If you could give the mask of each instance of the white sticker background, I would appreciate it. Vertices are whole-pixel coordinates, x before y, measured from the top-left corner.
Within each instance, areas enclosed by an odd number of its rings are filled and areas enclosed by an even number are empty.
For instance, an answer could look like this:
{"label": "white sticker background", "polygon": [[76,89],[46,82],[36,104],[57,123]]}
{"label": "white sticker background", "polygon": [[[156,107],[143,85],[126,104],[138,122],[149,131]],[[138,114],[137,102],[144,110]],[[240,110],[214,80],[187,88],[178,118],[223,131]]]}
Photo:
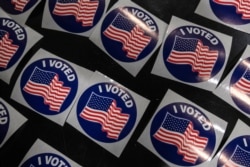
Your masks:
{"label": "white sticker background", "polygon": [[[129,1],[118,1],[117,3],[112,6],[106,14],[100,21],[97,25],[95,29],[89,38],[95,44],[101,49],[115,61],[121,66],[128,71],[131,75],[136,76],[148,60],[156,50],[161,45],[164,34],[167,27],[167,23],[164,22],[153,15],[139,6],[133,2]],[[114,10],[120,7],[125,7],[123,6],[130,7],[134,7],[140,9],[148,14],[155,20],[157,25],[159,29],[159,38],[157,44],[152,52],[144,58],[135,62],[124,62],[116,59],[111,56],[105,49],[101,39],[101,27],[104,20],[107,15]]]}
{"label": "white sticker background", "polygon": [[[37,139],[26,154],[19,165],[19,167],[27,160],[30,158],[39,154],[48,153],[52,153],[64,158],[72,167],[81,167],[81,166],[72,160],[68,157],[58,151],[51,146],[46,143],[40,139]],[[42,163],[38,166],[47,166],[52,165],[56,166],[55,164],[57,164],[57,166],[65,166],[63,164],[59,165],[61,164],[57,161],[59,159],[55,159],[55,160],[49,162],[55,162],[52,164],[43,164],[46,163],[42,161],[38,163]],[[31,165],[30,167],[33,165],[31,164],[29,165]]]}
{"label": "white sticker background", "polygon": [[68,108],[66,109],[61,113],[53,116],[54,115],[51,116],[43,114],[33,109],[26,101],[23,96],[20,88],[21,76],[22,76],[25,69],[31,64],[37,60],[40,60],[46,58],[55,58],[60,60],[64,60],[63,59],[51,53],[50,53],[43,49],[41,49],[37,51],[37,52],[27,64],[17,80],[11,94],[11,98],[23,105],[34,111],[52,121],[62,126],[65,123],[66,119],[75,100],[79,94],[82,86],[89,78],[92,74],[93,72],[83,67],[78,66],[72,63],[68,62],[73,68],[76,72],[78,79],[78,85],[77,92],[75,96]]}
{"label": "white sticker background", "polygon": [[[230,80],[232,76],[233,73],[237,67],[242,61],[248,57],[249,57],[250,49],[250,45],[248,45],[245,49],[242,55],[239,59],[238,61],[233,68],[227,75],[224,79],[212,93],[214,94],[232,106],[236,109],[244,114],[249,117],[250,117],[250,114],[248,114],[238,107],[233,100],[231,95],[230,92]],[[250,65],[248,64],[245,65],[249,67],[247,68],[250,68]],[[238,97],[240,98],[243,96],[241,95]]]}
{"label": "white sticker background", "polygon": [[[159,111],[161,108],[169,104],[177,102],[183,102],[194,105],[195,106],[203,111],[203,112],[208,118],[214,127],[216,139],[216,143],[213,152],[210,157],[209,160],[211,160],[211,158],[216,151],[223,137],[225,130],[227,126],[227,122],[221,119],[209,112],[204,109],[203,109],[190,101],[172,91],[173,90],[168,90],[165,95],[161,102],[156,111]],[[158,112],[155,112],[149,123],[148,123],[146,127],[138,139],[138,142],[141,144],[158,157],[164,161],[164,162],[172,167],[182,167],[180,166],[169,162],[160,155],[155,148],[152,143],[150,137],[150,129],[153,119],[157,113]],[[209,161],[205,161],[199,165],[195,165],[198,167],[203,167],[207,165],[209,166],[210,162]]]}
{"label": "white sticker background", "polygon": [[5,99],[0,98],[0,102],[4,104],[6,108],[9,115],[9,127],[6,135],[3,141],[0,145],[0,148],[4,145],[9,138],[22,126],[28,119],[21,114],[14,108],[4,100]]}
{"label": "white sticker background", "polygon": [[[29,27],[28,26],[24,26],[25,31],[26,29],[27,37],[27,43],[24,50],[22,55],[16,63],[10,68],[1,72],[0,73],[0,79],[9,84],[12,76],[18,64],[24,56],[34,44],[38,42],[43,36]],[[1,17],[7,18],[11,19],[4,11],[0,9],[0,13]],[[1,25],[0,28],[1,30]]]}
{"label": "white sticker background", "polygon": [[[133,98],[136,104],[137,112],[135,123],[133,127],[127,136],[120,140],[120,141],[108,143],[98,141],[90,136],[84,131],[80,125],[78,120],[77,119],[77,113],[76,115],[77,108],[77,104],[79,99],[76,101],[66,121],[68,123],[78,130],[80,132],[85,135],[91,139],[99,145],[113,154],[118,157],[120,156],[122,152],[129,140],[146,109],[150,101],[132,91],[127,89]],[[93,75],[89,80],[89,81],[82,89],[83,92],[89,87],[95,84],[104,82],[107,83],[113,83],[119,86],[124,87],[113,80],[104,75],[97,71],[93,74]]]}
{"label": "white sticker background", "polygon": [[174,30],[179,27],[186,26],[197,26],[206,29],[216,35],[221,41],[224,46],[226,55],[224,64],[221,70],[213,77],[207,80],[208,81],[193,83],[189,82],[185,82],[181,80],[178,79],[169,72],[165,65],[163,61],[163,53],[164,45],[161,45],[161,47],[156,60],[154,64],[153,68],[151,72],[153,74],[169,79],[179,82],[196,87],[210,91],[214,89],[217,85],[224,70],[227,63],[231,47],[232,37],[226,35],[195,24],[184,20],[173,15],[169,25],[164,38],[163,43],[167,38],[170,33]]}

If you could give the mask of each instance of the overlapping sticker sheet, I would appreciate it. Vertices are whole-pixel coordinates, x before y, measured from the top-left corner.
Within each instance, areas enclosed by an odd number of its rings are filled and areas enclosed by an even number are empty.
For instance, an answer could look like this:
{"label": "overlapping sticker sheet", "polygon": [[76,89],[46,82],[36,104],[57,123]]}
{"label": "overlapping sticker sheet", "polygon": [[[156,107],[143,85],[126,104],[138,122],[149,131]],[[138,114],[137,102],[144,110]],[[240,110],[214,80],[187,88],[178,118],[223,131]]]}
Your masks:
{"label": "overlapping sticker sheet", "polygon": [[9,83],[14,72],[18,64],[24,56],[34,44],[38,42],[42,37],[42,35],[27,26],[23,26],[19,24],[15,21],[0,8],[0,44],[1,42],[0,49],[0,79],[7,83]]}
{"label": "overlapping sticker sheet", "polygon": [[72,160],[68,157],[55,149],[51,146],[46,143],[40,139],[37,139],[30,149],[28,151],[22,160],[18,167],[29,167],[42,166],[46,166],[68,167],[80,167],[82,166]]}
{"label": "overlapping sticker sheet", "polygon": [[94,43],[113,59],[115,61],[131,74],[131,75],[136,76],[144,65],[148,60],[161,43],[164,35],[167,24],[156,17],[141,7],[134,3],[130,1],[119,1],[113,5],[103,18],[98,24],[93,32],[90,37],[90,40]]}
{"label": "overlapping sticker sheet", "polygon": [[82,92],[80,96],[72,108],[72,110],[66,121],[80,132],[85,135],[111,153],[116,156],[119,157],[124,149],[138,124],[150,101],[111,79],[96,71],[93,75],[89,80],[88,84],[82,87]]}
{"label": "overlapping sticker sheet", "polygon": [[62,126],[66,119],[75,100],[80,92],[80,89],[92,74],[93,72],[87,69],[80,67],[57,56],[50,53],[43,49],[37,50],[37,52],[27,64],[19,76],[11,94],[11,98],[23,105],[43,116]]}
{"label": "overlapping sticker sheet", "polygon": [[170,90],[168,90],[152,118],[137,141],[165,162],[172,167],[193,166],[201,167],[210,166],[209,164],[211,159],[217,150],[222,138],[228,123],[190,101]]}
{"label": "overlapping sticker sheet", "polygon": [[43,15],[42,26],[43,28],[55,30],[74,34],[88,37],[92,32],[94,29],[96,25],[105,13],[109,4],[110,0],[98,0],[94,1],[88,0],[80,0],[82,1],[74,0],[47,0],[45,6]]}
{"label": "overlapping sticker sheet", "polygon": [[168,28],[164,40],[153,68],[151,73],[162,77],[176,81],[196,87],[211,91],[216,87],[227,63],[231,47],[232,37],[192,23],[179,18],[174,16],[173,15]]}
{"label": "overlapping sticker sheet", "polygon": [[200,0],[200,2],[198,6],[194,12],[206,18],[228,26],[241,31],[248,33],[250,33],[250,8],[249,1],[247,0]]}
{"label": "overlapping sticker sheet", "polygon": [[222,99],[242,113],[246,115],[248,117],[250,117],[250,107],[249,103],[250,97],[249,99],[250,87],[250,57],[249,55],[250,51],[250,47],[249,45],[245,48],[244,52],[229,74],[226,77],[218,86],[213,92],[217,96]]}
{"label": "overlapping sticker sheet", "polygon": [[0,148],[4,145],[9,138],[23,125],[28,119],[21,114],[13,107],[3,99],[1,97],[0,100],[0,138]]}

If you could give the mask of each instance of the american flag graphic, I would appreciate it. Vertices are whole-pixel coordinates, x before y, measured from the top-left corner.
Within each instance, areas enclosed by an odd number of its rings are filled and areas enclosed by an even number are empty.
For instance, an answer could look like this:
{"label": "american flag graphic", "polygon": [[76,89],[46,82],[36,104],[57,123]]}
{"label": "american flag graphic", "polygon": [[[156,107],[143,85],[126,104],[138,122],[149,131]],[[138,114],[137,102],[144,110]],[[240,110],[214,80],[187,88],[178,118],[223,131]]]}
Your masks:
{"label": "american flag graphic", "polygon": [[8,64],[9,63],[11,59],[17,51],[19,47],[20,46],[12,44],[13,41],[9,38],[9,33],[7,31],[1,30],[0,31],[0,67],[3,68],[7,68]]}
{"label": "american flag graphic", "polygon": [[236,89],[241,91],[242,92],[247,95],[250,95],[250,70],[248,67],[242,76],[233,86],[233,88],[237,88]]}
{"label": "american flag graphic", "polygon": [[242,19],[250,19],[250,1],[248,0],[214,0],[214,2],[219,4],[226,5],[234,6],[236,7],[236,11],[237,13],[242,15]]}
{"label": "american flag graphic", "polygon": [[138,26],[140,25],[137,25],[127,18],[120,14],[117,14],[113,21],[112,22],[103,33],[106,36],[111,39],[122,43],[123,45],[122,49],[127,52],[127,56],[128,58],[137,59],[139,55],[150,42],[151,41],[151,37],[144,35],[144,33],[143,29]]}
{"label": "american flag graphic", "polygon": [[91,1],[93,0],[57,0],[56,4],[53,11],[53,14],[60,16],[68,16],[72,15],[75,16],[77,22],[81,22],[83,27],[90,26],[92,26],[97,9],[99,5],[99,1],[97,0]]}
{"label": "american flag graphic", "polygon": [[21,12],[23,11],[25,7],[28,3],[30,0],[11,0],[11,3],[14,4],[14,9]]}
{"label": "american flag graphic", "polygon": [[239,146],[237,145],[233,153],[230,158],[223,166],[224,167],[250,167],[250,152],[245,150]]}
{"label": "american flag graphic", "polygon": [[44,100],[44,104],[49,105],[49,109],[52,111],[59,112],[62,105],[65,100],[70,92],[71,88],[63,86],[63,82],[59,80],[59,76],[55,73],[50,71],[43,70],[37,67],[35,67],[29,79],[23,89],[26,92],[33,95],[43,97]]}
{"label": "american flag graphic", "polygon": [[183,161],[195,164],[195,163],[205,148],[208,142],[208,138],[199,136],[199,131],[195,130],[192,122],[186,119],[181,118],[177,117],[174,116],[169,113],[167,113],[165,118],[161,126],[160,127],[153,136],[158,140],[164,143],[165,143],[176,146],[178,150],[178,154],[183,155]]}
{"label": "american flag graphic", "polygon": [[102,132],[103,131],[107,133],[107,137],[113,139],[118,139],[120,134],[125,126],[129,119],[129,114],[122,113],[122,112],[121,108],[117,107],[116,101],[115,100],[111,98],[98,95],[93,92],[92,91],[90,98],[89,98],[87,103],[80,114],[80,117],[89,121],[95,122],[101,124],[102,128]]}
{"label": "american flag graphic", "polygon": [[176,35],[174,44],[170,54],[168,58],[167,59],[168,62],[176,64],[184,64],[182,65],[188,64],[192,66],[192,71],[194,72],[198,72],[198,76],[202,78],[210,78],[211,74],[211,73],[216,62],[218,57],[218,51],[213,50],[209,50],[209,47],[203,45],[202,41],[198,39],[194,38],[184,38],[177,36]]}

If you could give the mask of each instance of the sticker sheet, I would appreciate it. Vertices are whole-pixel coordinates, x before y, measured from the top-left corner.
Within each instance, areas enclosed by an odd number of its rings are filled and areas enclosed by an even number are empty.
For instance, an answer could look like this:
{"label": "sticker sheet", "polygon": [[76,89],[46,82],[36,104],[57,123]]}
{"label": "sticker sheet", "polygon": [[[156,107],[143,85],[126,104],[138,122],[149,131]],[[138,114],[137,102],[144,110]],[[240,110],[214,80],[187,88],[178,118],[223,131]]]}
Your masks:
{"label": "sticker sheet", "polygon": [[28,26],[24,26],[24,27],[19,24],[11,18],[0,8],[0,43],[2,43],[0,46],[0,79],[9,84],[12,76],[18,64],[26,53],[27,53],[32,46],[40,40],[43,36],[29,27]]}
{"label": "sticker sheet", "polygon": [[24,26],[31,13],[40,2],[42,0],[4,0],[0,1],[0,8],[2,8],[10,17],[23,26]]}
{"label": "sticker sheet", "polygon": [[250,10],[249,1],[243,0],[200,0],[200,1],[197,8],[196,7],[195,13],[200,15],[206,18],[217,22],[232,28],[248,33],[250,33]]}
{"label": "sticker sheet", "polygon": [[242,121],[238,120],[231,134],[222,148],[214,158],[211,163],[210,166],[217,167],[248,167],[250,163],[250,130],[249,126]]}
{"label": "sticker sheet", "polygon": [[190,101],[170,90],[168,90],[150,121],[137,141],[141,144],[171,167],[179,167],[188,166],[203,167],[207,165],[210,166],[209,163],[216,151],[223,137],[223,135],[228,123]]}
{"label": "sticker sheet", "polygon": [[250,117],[250,96],[249,98],[250,90],[249,92],[250,84],[250,54],[249,56],[250,50],[250,45],[249,45],[245,48],[244,52],[241,57],[235,65],[233,69],[231,71],[226,77],[218,86],[213,92],[217,96],[222,99],[242,113],[249,117]]}
{"label": "sticker sheet", "polygon": [[105,13],[109,4],[110,0],[54,0],[47,0],[45,5],[42,22],[42,26],[43,28],[55,30],[75,34],[77,35],[89,37],[92,32],[97,24]]}
{"label": "sticker sheet", "polygon": [[14,108],[8,103],[3,99],[0,96],[0,148],[4,145],[9,138],[23,125],[28,119],[21,114]]}
{"label": "sticker sheet", "polygon": [[232,37],[226,35],[201,26],[195,24],[184,20],[175,16],[172,16],[171,20],[166,33],[163,44],[162,44],[153,68],[151,73],[159,76],[189,85],[210,91],[212,91],[217,85],[220,79],[228,60],[229,55],[232,41]]}
{"label": "sticker sheet", "polygon": [[134,3],[130,1],[118,1],[106,14],[98,24],[93,32],[90,37],[90,40],[106,53],[109,56],[132,75],[136,76],[144,65],[159,46],[161,44],[167,25],[167,24],[156,17],[141,7]]}
{"label": "sticker sheet", "polygon": [[85,82],[89,79],[93,72],[89,70],[67,61],[43,49],[40,49],[32,58],[27,64],[22,71],[16,82],[11,94],[11,98],[16,101],[43,116],[62,126],[65,122],[67,117],[74,102],[80,92],[80,89]]}
{"label": "sticker sheet", "polygon": [[82,93],[74,105],[66,121],[80,132],[89,138],[114,155],[119,157],[133,133],[136,127],[147,107],[150,101],[132,91],[97,71],[96,71],[91,78],[88,83],[85,87],[83,87]]}
{"label": "sticker sheet", "polygon": [[55,149],[51,146],[46,143],[40,139],[37,139],[30,149],[28,151],[21,162],[18,167],[34,167],[38,166],[47,167],[81,167],[80,165],[65,155]]}

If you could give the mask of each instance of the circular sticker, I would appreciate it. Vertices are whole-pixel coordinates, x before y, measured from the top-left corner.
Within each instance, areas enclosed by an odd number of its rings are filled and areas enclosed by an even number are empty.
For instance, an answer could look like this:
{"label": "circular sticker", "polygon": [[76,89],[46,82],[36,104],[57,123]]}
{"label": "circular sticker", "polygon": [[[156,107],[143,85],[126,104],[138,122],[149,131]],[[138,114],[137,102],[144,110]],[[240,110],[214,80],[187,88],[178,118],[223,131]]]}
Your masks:
{"label": "circular sticker", "polygon": [[249,99],[250,91],[250,67],[249,65],[250,61],[250,57],[248,57],[240,62],[238,66],[235,69],[232,75],[230,82],[230,94],[235,104],[245,113],[249,115],[250,113],[250,107],[249,103],[250,97]]}
{"label": "circular sticker", "polygon": [[154,148],[161,157],[170,162],[176,165],[183,166],[193,166],[201,164],[206,161],[211,157],[215,147],[216,140],[215,131],[212,124],[203,112],[194,106],[186,103],[179,103],[175,102],[167,105],[161,109],[159,111],[154,117],[151,125],[150,134],[151,141]]}
{"label": "circular sticker", "polygon": [[4,1],[0,1],[0,5],[3,9],[6,12],[10,14],[17,15],[23,13],[27,11],[35,5],[38,1],[39,0],[2,0]]}
{"label": "circular sticker", "polygon": [[53,153],[40,153],[42,154],[38,154],[31,157],[22,164],[21,167],[41,166],[46,167],[71,167],[70,163],[65,159],[61,156]]}
{"label": "circular sticker", "polygon": [[247,3],[243,2],[241,2],[242,0],[237,1],[233,1],[215,0],[210,0],[210,5],[212,10],[218,19],[228,24],[235,25],[240,25],[249,24],[250,22],[249,8]]}
{"label": "circular sticker", "polygon": [[131,131],[135,124],[137,115],[136,103],[131,95],[127,90],[120,86],[113,83],[100,83],[92,86],[87,89],[81,96],[78,102],[77,107],[77,118],[79,123],[81,127],[88,135],[97,140],[102,142],[111,143],[119,141],[126,137]]}
{"label": "circular sticker", "polygon": [[185,82],[194,83],[203,82],[208,80],[218,74],[221,69],[225,63],[226,58],[224,46],[218,37],[211,32],[207,30],[200,27],[189,25],[191,26],[185,26],[179,27],[170,32],[164,43],[163,48],[163,60],[166,67],[171,74],[178,79]]}
{"label": "circular sticker", "polygon": [[235,166],[244,167],[248,167],[250,163],[250,149],[249,145],[250,141],[250,136],[248,135],[244,135],[235,138],[225,146],[220,155],[217,163],[217,167],[237,167]]}
{"label": "circular sticker", "polygon": [[0,145],[1,145],[5,138],[9,128],[10,118],[9,113],[5,105],[0,101]]}
{"label": "circular sticker", "polygon": [[31,107],[37,111],[42,114],[49,115],[54,115],[59,114],[66,110],[70,106],[76,95],[78,87],[78,80],[77,75],[75,71],[71,65],[64,61],[59,59],[51,58],[44,58],[46,59],[41,59],[34,62],[27,67],[24,71],[21,77],[20,88],[23,96],[26,101]]}
{"label": "circular sticker", "polygon": [[82,33],[88,31],[96,25],[102,16],[105,10],[105,0],[74,0],[50,0],[49,2],[48,0],[49,6],[49,10],[54,21],[62,28],[70,32],[78,33]]}
{"label": "circular sticker", "polygon": [[144,58],[150,54],[155,48],[158,41],[159,35],[159,30],[156,22],[149,14],[142,10],[134,7],[119,7],[119,8],[112,10],[105,18],[102,24],[101,29],[101,37],[102,43],[109,54],[114,58],[120,61],[125,62],[133,62],[138,61]]}
{"label": "circular sticker", "polygon": [[27,41],[27,37],[26,30],[20,25],[13,20],[8,18],[0,18],[0,44],[1,42],[0,49],[0,72],[8,69],[11,67],[19,60],[23,53],[26,46]]}

